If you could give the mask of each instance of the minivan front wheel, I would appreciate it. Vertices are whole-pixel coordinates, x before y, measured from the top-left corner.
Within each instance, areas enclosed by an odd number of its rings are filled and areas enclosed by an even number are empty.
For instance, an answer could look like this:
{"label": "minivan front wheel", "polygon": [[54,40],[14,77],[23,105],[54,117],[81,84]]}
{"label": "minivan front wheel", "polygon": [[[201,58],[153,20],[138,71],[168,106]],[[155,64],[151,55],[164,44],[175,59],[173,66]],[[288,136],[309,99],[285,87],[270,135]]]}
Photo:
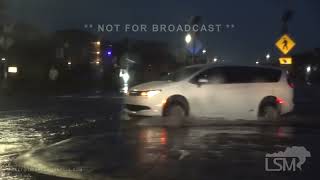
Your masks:
{"label": "minivan front wheel", "polygon": [[277,107],[271,105],[267,105],[265,106],[260,110],[262,111],[259,118],[264,121],[270,121],[274,122],[279,121],[280,117],[280,113]]}
{"label": "minivan front wheel", "polygon": [[170,104],[166,109],[166,111],[164,115],[165,117],[166,123],[164,124],[171,126],[182,126],[183,124],[184,118],[188,115],[184,107],[178,104]]}

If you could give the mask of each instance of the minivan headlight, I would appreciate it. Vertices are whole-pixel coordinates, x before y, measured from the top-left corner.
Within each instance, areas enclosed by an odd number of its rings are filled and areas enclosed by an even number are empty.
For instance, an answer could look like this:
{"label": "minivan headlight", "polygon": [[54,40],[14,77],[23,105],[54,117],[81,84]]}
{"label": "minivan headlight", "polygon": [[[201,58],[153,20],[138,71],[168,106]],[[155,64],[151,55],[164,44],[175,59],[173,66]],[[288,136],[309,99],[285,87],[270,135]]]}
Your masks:
{"label": "minivan headlight", "polygon": [[152,97],[160,93],[162,91],[160,90],[151,90],[147,91],[140,92],[142,93],[140,94],[141,96]]}

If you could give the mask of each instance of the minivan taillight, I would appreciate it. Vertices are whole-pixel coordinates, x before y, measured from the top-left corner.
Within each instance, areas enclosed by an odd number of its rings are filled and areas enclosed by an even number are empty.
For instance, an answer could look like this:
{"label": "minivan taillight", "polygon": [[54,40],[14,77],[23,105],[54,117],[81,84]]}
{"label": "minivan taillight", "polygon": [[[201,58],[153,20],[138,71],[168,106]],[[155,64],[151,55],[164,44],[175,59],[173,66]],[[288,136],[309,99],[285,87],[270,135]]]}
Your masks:
{"label": "minivan taillight", "polygon": [[294,83],[288,83],[291,88],[294,88]]}
{"label": "minivan taillight", "polygon": [[288,85],[292,88],[294,88],[294,84],[291,78],[288,77],[287,79]]}
{"label": "minivan taillight", "polygon": [[282,99],[278,97],[276,99],[276,103],[279,104],[285,104],[285,101]]}

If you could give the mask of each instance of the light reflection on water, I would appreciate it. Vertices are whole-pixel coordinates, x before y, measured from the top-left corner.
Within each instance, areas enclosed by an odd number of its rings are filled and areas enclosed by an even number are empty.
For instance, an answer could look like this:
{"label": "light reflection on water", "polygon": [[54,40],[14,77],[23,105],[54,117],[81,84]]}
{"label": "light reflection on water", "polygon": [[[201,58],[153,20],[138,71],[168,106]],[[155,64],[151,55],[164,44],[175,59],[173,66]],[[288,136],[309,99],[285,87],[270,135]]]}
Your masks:
{"label": "light reflection on water", "polygon": [[[263,155],[270,147],[274,146],[275,147],[282,143],[283,145],[287,144],[289,139],[294,138],[294,128],[290,127],[282,127],[273,126],[269,127],[241,127],[237,128],[215,127],[199,127],[176,129],[170,129],[159,127],[146,127],[140,130],[139,137],[140,144],[138,154],[138,161],[142,163],[152,163],[156,161],[167,161],[169,157],[174,157],[179,160],[182,156],[182,152],[192,155],[192,152],[197,153],[197,158],[207,158],[209,153],[214,157],[229,156],[229,152],[236,151],[244,146],[257,153]],[[246,154],[246,156],[251,156],[250,154]]]}
{"label": "light reflection on water", "polygon": [[33,179],[31,175],[25,169],[19,168],[13,162],[18,155],[31,149],[54,143],[66,139],[69,135],[68,131],[72,128],[85,128],[90,126],[96,122],[96,118],[82,119],[72,118],[68,113],[61,114],[54,112],[53,113],[49,112],[15,111],[1,111],[0,114],[0,179],[16,180],[27,179]]}
{"label": "light reflection on water", "polygon": [[[286,127],[273,127],[269,128],[249,127],[232,128],[206,127],[194,127],[178,129],[169,129],[161,127],[149,127],[140,129],[138,135],[134,140],[138,140],[138,162],[143,163],[165,162],[171,159],[182,159],[182,154],[188,154],[188,156],[183,156],[183,158],[208,158],[208,153],[215,154],[211,157],[226,156],[226,149],[236,150],[240,146],[246,145],[252,147],[261,146],[263,141],[258,136],[272,136],[279,139],[283,139],[292,137],[293,130]],[[12,162],[16,155],[37,146],[48,143],[48,138],[54,137],[65,132],[70,128],[76,128],[90,124],[95,123],[95,119],[86,119],[80,122],[72,121],[69,122],[65,120],[66,117],[52,115],[38,116],[31,116],[27,115],[5,116],[0,115],[0,179],[33,179],[28,174],[18,171]],[[192,153],[197,152],[197,157]]]}
{"label": "light reflection on water", "polygon": [[12,163],[16,156],[14,155],[0,155],[0,170],[1,168],[0,175],[0,179],[11,180],[22,180],[20,179],[27,180],[31,180],[32,178],[32,176],[23,172],[23,170],[14,166],[14,164]]}
{"label": "light reflection on water", "polygon": [[23,179],[27,179],[27,180],[31,178],[31,176],[23,172],[14,166],[13,161],[17,154],[21,153],[32,148],[34,145],[38,145],[42,143],[42,134],[34,129],[35,122],[32,122],[29,117],[23,116],[5,116],[0,118],[0,168],[1,170],[0,175],[0,179],[17,180]]}
{"label": "light reflection on water", "polygon": [[155,145],[159,144],[162,145],[166,145],[167,141],[167,130],[164,128],[149,128],[141,130],[140,135],[141,135],[140,138],[141,141],[146,143],[150,145]]}
{"label": "light reflection on water", "polygon": [[139,163],[152,163],[156,161],[163,160],[165,160],[164,155],[166,154],[165,152],[167,149],[167,129],[163,128],[159,128],[155,127],[156,128],[145,128],[141,130],[140,131],[138,141],[139,139],[140,145],[138,149],[138,159]]}
{"label": "light reflection on water", "polygon": [[14,162],[13,162],[17,155],[29,150],[32,148],[41,146],[44,144],[48,137],[55,135],[57,133],[51,133],[48,131],[41,131],[34,128],[37,127],[41,127],[41,123],[42,124],[57,118],[56,116],[52,115],[38,115],[20,114],[16,112],[8,112],[8,114],[1,113],[0,118],[0,175],[0,179],[16,180],[25,179],[27,180],[32,178],[27,172],[22,169],[15,166]]}

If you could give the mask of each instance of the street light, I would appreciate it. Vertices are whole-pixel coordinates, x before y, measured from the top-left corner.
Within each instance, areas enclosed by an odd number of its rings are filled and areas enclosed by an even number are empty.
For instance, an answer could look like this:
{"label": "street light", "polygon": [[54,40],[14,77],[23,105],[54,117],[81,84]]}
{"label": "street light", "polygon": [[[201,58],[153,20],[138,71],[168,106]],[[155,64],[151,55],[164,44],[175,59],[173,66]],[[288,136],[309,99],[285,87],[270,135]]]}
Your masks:
{"label": "street light", "polygon": [[213,61],[216,62],[219,60],[216,58],[214,58]]}
{"label": "street light", "polygon": [[266,59],[269,60],[271,56],[269,53],[266,55]]}
{"label": "street light", "polygon": [[310,78],[312,68],[311,65],[307,65],[309,66],[306,66],[306,69],[305,80],[308,85],[311,85]]}
{"label": "street light", "polygon": [[1,60],[4,61],[7,59],[3,57]]}
{"label": "street light", "polygon": [[100,53],[100,51],[97,51],[96,54],[99,55]]}
{"label": "street light", "polygon": [[98,45],[101,45],[101,43],[102,42],[98,41],[97,40],[96,45],[100,46]]}
{"label": "street light", "polygon": [[204,54],[207,52],[206,49],[203,49],[202,52]]}
{"label": "street light", "polygon": [[187,34],[185,38],[185,41],[188,45],[192,40],[192,36],[189,34]]}
{"label": "street light", "polygon": [[306,68],[306,71],[308,75],[311,71],[311,66],[309,64]]}
{"label": "street light", "polygon": [[70,61],[68,61],[68,65],[71,65],[73,63]]}
{"label": "street light", "polygon": [[257,66],[259,63],[259,61],[256,61]]}

